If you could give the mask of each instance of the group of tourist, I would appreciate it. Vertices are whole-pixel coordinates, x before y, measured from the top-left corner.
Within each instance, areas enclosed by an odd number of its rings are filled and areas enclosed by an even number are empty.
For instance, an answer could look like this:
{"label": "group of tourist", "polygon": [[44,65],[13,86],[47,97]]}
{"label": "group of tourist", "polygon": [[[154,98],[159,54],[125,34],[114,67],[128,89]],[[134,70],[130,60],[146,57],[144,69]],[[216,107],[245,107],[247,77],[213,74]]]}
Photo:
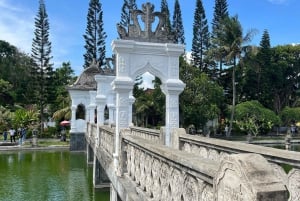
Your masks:
{"label": "group of tourist", "polygon": [[16,142],[16,138],[18,138],[19,142],[19,145],[22,145],[26,138],[26,128],[22,127],[23,128],[20,128],[16,130],[13,128],[8,129],[10,130],[5,130],[3,133],[4,142],[6,142],[8,139],[8,134],[10,138],[10,141],[11,143]]}

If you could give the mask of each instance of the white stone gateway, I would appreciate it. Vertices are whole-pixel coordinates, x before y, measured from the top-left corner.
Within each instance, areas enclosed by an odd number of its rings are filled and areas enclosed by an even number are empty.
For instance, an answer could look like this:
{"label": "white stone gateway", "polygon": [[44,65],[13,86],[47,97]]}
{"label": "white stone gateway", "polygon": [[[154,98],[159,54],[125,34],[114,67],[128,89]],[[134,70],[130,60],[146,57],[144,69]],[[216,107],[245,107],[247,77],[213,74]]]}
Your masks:
{"label": "white stone gateway", "polygon": [[[117,164],[117,158],[119,154],[119,137],[120,129],[129,127],[129,123],[128,119],[132,111],[129,109],[132,103],[130,99],[131,92],[133,88],[135,78],[143,73],[148,72],[159,78],[162,83],[161,88],[166,97],[166,102],[165,137],[164,141],[165,145],[170,146],[172,141],[171,130],[179,127],[179,101],[178,97],[186,85],[179,79],[179,56],[183,54],[185,49],[184,45],[174,44],[171,41],[173,35],[169,32],[165,22],[166,17],[164,13],[154,12],[154,6],[149,3],[142,4],[142,10],[132,10],[132,18],[133,24],[129,24],[128,30],[118,24],[118,31],[121,39],[112,41],[112,49],[116,56],[116,77],[112,84],[113,89],[116,93],[116,124],[115,159]],[[155,31],[152,31],[152,24],[157,17],[159,21]],[[145,24],[143,31],[138,21],[139,16]]]}

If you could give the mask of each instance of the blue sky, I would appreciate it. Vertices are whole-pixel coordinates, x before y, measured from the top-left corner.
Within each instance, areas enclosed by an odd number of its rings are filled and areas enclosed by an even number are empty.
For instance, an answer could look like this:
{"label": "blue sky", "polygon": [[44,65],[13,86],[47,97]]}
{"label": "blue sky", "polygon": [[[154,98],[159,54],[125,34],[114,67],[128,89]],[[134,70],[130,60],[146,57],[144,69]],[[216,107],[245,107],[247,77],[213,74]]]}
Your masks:
{"label": "blue sky", "polygon": [[[269,31],[272,46],[296,43],[300,43],[300,25],[299,21],[300,17],[300,0],[227,0],[229,13],[232,16],[237,14],[245,32],[251,29],[255,29],[259,31],[250,44],[259,45],[264,28]],[[88,0],[45,0],[50,26],[50,39],[52,43],[52,52],[54,67],[59,67],[64,62],[70,61],[76,75],[80,74],[83,69],[83,54],[85,53],[83,36],[86,28],[86,19],[88,7]],[[34,30],[34,19],[38,10],[38,0],[0,0],[0,40],[4,40],[14,45],[24,52],[30,54],[31,50],[31,46]],[[104,14],[104,29],[108,36],[106,41],[107,57],[111,57],[111,42],[118,37],[116,29],[116,25],[120,20],[120,14],[123,0],[100,0]],[[193,20],[196,0],[180,0],[186,40],[186,48],[188,52],[191,48]],[[208,21],[210,27],[213,14],[214,0],[202,0]],[[159,12],[161,0],[148,0],[149,1],[155,5],[155,10]],[[168,0],[168,4],[172,16],[174,5],[175,0]],[[136,0],[139,8],[146,0]]]}

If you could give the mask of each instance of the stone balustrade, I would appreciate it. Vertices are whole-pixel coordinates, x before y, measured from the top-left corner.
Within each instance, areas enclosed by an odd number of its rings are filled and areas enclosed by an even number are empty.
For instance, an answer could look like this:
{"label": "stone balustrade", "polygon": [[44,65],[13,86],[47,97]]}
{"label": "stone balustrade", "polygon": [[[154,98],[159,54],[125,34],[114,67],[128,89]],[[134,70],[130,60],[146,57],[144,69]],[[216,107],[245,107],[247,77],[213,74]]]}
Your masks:
{"label": "stone balustrade", "polygon": [[138,127],[130,127],[131,134],[135,136],[139,136],[145,139],[158,143],[162,143],[162,137],[159,130],[155,129],[151,129]]}
{"label": "stone balustrade", "polygon": [[130,179],[135,186],[139,195],[143,195],[144,200],[148,200],[163,201],[167,200],[190,201],[196,200],[207,201],[218,200],[222,201],[229,200],[233,201],[246,200],[252,201],[257,200],[265,201],[278,200],[287,200],[287,192],[282,182],[273,173],[271,165],[261,156],[257,154],[237,154],[229,155],[221,161],[216,161],[206,158],[200,158],[197,154],[185,152],[161,145],[152,143],[140,137],[131,135],[123,135],[122,142],[122,148],[123,152],[120,165],[121,169],[121,176]]}
{"label": "stone balustrade", "polygon": [[209,159],[215,161],[219,161],[223,160],[227,156],[232,154],[243,153],[252,153],[259,154],[268,160],[272,166],[277,177],[281,179],[289,190],[290,196],[289,201],[300,201],[300,152],[289,151],[267,147],[243,143],[241,142],[235,142],[204,137],[185,134],[184,129],[178,129],[174,134],[176,139],[175,148],[188,153],[192,153],[196,154],[200,157]]}
{"label": "stone balustrade", "polygon": [[[230,145],[225,142],[207,138],[203,139],[196,136],[186,135],[184,131],[180,129],[173,133],[173,147],[168,147],[161,144],[157,135],[163,132],[148,129],[136,128],[122,129],[121,134],[119,164],[115,173],[112,168],[112,159],[114,147],[114,129],[106,126],[99,127],[99,145],[90,142],[92,141],[96,142],[96,138],[94,134],[86,133],[87,141],[90,146],[94,146],[95,154],[105,169],[108,176],[113,186],[119,186],[121,190],[117,190],[121,199],[128,197],[124,200],[146,200],[157,201],[161,200],[188,201],[198,200],[205,201],[221,201],[230,200],[234,201],[247,200],[253,201],[256,200],[267,201],[288,200],[288,192],[284,184],[293,181],[289,179],[284,181],[274,173],[276,169],[273,163],[281,157],[273,157],[274,161],[268,162],[265,156],[258,151],[251,153],[250,148],[240,151],[241,147],[249,144]],[[294,182],[289,189],[290,193],[290,200],[294,201],[298,199],[298,194],[292,193],[291,194]],[[295,168],[288,173],[293,179],[298,177]],[[87,131],[97,133],[93,126],[89,126]],[[289,165],[293,165],[293,161],[290,156],[285,162],[289,161]],[[221,148],[212,150],[219,145]],[[207,151],[200,152],[204,147]],[[272,154],[266,153],[271,158]],[[295,184],[294,189],[299,188]]]}
{"label": "stone balustrade", "polygon": [[114,129],[106,126],[103,126],[100,128],[99,145],[104,150],[110,155],[112,156],[113,155],[114,147]]}

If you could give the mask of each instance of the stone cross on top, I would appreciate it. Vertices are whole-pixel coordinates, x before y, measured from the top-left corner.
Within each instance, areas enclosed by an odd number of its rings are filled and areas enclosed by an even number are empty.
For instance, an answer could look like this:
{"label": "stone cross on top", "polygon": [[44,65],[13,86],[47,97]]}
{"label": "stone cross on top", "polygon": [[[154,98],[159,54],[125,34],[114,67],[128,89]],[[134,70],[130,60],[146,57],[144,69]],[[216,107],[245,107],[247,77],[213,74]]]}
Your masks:
{"label": "stone cross on top", "polygon": [[[120,24],[117,24],[117,28],[120,38],[126,40],[132,40],[145,42],[168,43],[172,43],[173,35],[169,29],[166,25],[166,20],[169,16],[164,12],[154,12],[154,5],[149,2],[142,5],[142,10],[131,10],[131,16],[132,24],[128,25],[128,30]],[[152,31],[152,26],[156,18],[158,19],[158,23],[155,31]],[[144,25],[144,30],[142,30],[139,21],[139,16]]]}

